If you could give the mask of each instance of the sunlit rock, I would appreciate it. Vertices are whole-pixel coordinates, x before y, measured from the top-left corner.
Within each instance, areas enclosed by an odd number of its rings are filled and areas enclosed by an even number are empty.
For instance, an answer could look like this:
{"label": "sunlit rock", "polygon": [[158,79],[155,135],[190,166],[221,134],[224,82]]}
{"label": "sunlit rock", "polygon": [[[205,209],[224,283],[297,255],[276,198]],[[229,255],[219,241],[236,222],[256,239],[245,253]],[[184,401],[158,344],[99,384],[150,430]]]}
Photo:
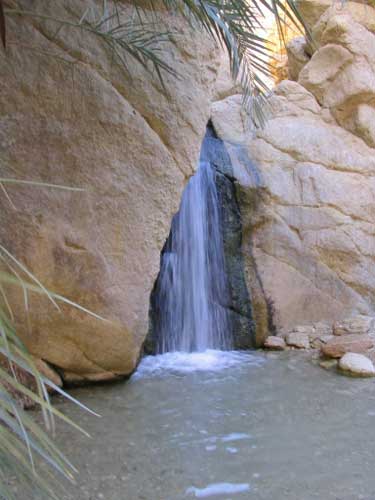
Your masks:
{"label": "sunlit rock", "polygon": [[373,364],[371,360],[364,355],[350,352],[347,352],[339,361],[338,367],[339,365],[340,370],[353,376],[364,377],[371,377],[375,376],[375,369]]}
{"label": "sunlit rock", "polygon": [[[83,193],[32,187],[9,186],[8,193],[16,209],[1,195],[1,242],[49,288],[109,320],[102,321],[66,305],[59,312],[45,296],[29,294],[30,330],[24,308],[23,290],[9,289],[9,297],[19,320],[18,331],[33,354],[53,364],[73,381],[102,380],[131,373],[136,365],[148,327],[149,298],[159,270],[160,254],[188,177],[194,173],[212,102],[217,95],[216,80],[221,62],[218,48],[204,33],[198,34],[174,13],[168,14],[163,8],[161,15],[156,9],[152,15],[162,16],[167,28],[179,33],[161,57],[182,77],[178,79],[164,73],[165,93],[159,80],[130,58],[131,81],[99,38],[78,29],[58,29],[58,24],[32,17],[12,16],[7,24],[9,44],[6,53],[0,51],[1,66],[0,129],[2,176],[83,188]],[[36,0],[29,9],[55,18],[79,20],[87,8],[87,1],[55,2]],[[220,68],[220,93],[229,92],[233,83],[225,84],[225,70]],[[24,7],[25,2],[13,1],[13,8]],[[134,14],[127,5],[129,19]]]}
{"label": "sunlit rock", "polygon": [[303,1],[301,5],[309,6],[315,13],[311,19],[314,25],[315,53],[299,72],[299,82],[283,81],[276,87],[270,102],[273,113],[263,129],[259,130],[254,137],[248,132],[246,144],[248,153],[254,164],[244,183],[245,176],[237,175],[237,189],[244,226],[243,248],[247,269],[256,268],[267,301],[269,318],[277,332],[292,332],[297,325],[322,325],[321,336],[313,330],[309,339],[317,346],[332,334],[332,323],[356,316],[373,316],[375,312],[373,299],[375,292],[374,244],[375,190],[375,153],[373,137],[375,86],[375,34],[370,30],[375,8],[368,5],[336,2],[331,9],[331,2]]}

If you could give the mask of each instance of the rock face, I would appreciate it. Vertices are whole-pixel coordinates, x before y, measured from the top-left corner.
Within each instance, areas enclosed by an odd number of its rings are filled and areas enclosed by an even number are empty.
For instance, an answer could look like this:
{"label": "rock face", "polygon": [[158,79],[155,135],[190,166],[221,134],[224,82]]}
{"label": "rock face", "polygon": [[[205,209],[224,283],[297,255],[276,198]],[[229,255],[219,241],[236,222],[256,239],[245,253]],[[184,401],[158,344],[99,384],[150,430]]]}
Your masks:
{"label": "rock face", "polygon": [[[264,128],[251,137],[241,127],[243,119],[238,106],[235,120],[234,97],[231,102],[230,121],[237,124],[235,137],[226,131],[224,140],[245,144],[249,156],[254,162],[252,169],[244,168],[239,161],[236,171],[238,197],[243,218],[243,250],[248,269],[255,265],[276,331],[292,331],[295,325],[307,325],[319,322],[332,323],[355,315],[372,316],[375,311],[375,247],[374,243],[375,191],[375,138],[374,134],[375,100],[375,8],[361,3],[339,2],[308,0],[301,0],[300,4],[310,8],[316,49],[304,50],[303,55],[314,52],[310,59],[299,58],[294,74],[298,81],[284,81],[277,86],[271,101],[273,114]],[[212,122],[219,121],[229,103],[225,100],[215,104]]]}
{"label": "rock face", "polygon": [[352,353],[346,353],[340,360],[338,365],[341,370],[353,376],[362,377],[371,377],[375,376],[375,369],[373,364],[371,360],[365,356],[360,354]]}
{"label": "rock face", "polygon": [[[192,34],[189,27],[176,16],[161,12],[162,17],[167,26],[179,31],[173,43],[166,45],[164,57],[183,78],[179,79],[165,75],[166,96],[159,81],[130,59],[132,80],[128,79],[101,41],[93,35],[65,27],[58,31],[56,23],[23,17],[8,17],[8,48],[6,56],[1,50],[0,140],[2,176],[84,188],[83,193],[16,185],[6,187],[12,204],[2,195],[0,234],[2,244],[51,290],[65,296],[109,320],[105,323],[63,304],[61,313],[44,296],[29,294],[30,330],[27,330],[22,292],[17,288],[7,290],[19,320],[19,331],[34,355],[56,366],[66,380],[102,380],[129,373],[134,369],[148,328],[149,297],[159,269],[160,254],[187,179],[194,172],[210,111],[210,104],[216,95],[215,80],[220,76],[220,95],[228,95],[228,85],[218,52],[213,43],[203,35]],[[56,2],[37,0],[31,3],[33,11],[63,19],[78,20],[87,7],[87,1],[67,0]],[[30,10],[30,1],[11,1],[14,8]]]}

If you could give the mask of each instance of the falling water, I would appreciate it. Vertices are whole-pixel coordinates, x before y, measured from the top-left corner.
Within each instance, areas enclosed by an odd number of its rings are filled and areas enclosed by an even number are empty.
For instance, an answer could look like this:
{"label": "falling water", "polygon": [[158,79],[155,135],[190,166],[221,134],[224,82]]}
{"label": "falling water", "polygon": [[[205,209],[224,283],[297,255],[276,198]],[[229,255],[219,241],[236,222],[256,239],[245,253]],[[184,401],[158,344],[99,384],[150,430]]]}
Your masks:
{"label": "falling water", "polygon": [[179,211],[172,222],[172,231],[161,258],[161,268],[156,291],[156,303],[157,313],[155,336],[157,340],[157,351],[161,353],[175,351],[191,352],[212,349],[226,350],[231,348],[231,331],[229,317],[226,307],[228,303],[228,292],[221,227],[219,199],[215,183],[216,172],[210,163],[201,159],[198,171],[190,180],[183,194]]}

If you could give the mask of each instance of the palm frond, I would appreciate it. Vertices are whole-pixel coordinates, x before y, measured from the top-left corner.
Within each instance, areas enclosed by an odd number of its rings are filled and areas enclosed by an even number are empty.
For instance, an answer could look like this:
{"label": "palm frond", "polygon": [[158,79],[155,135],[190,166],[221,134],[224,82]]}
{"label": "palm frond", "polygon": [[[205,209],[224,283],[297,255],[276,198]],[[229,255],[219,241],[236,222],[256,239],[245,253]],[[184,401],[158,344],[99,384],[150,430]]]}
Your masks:
{"label": "palm frond", "polygon": [[[268,40],[260,35],[262,31],[265,12],[272,13],[278,28],[280,38],[284,39],[285,28],[290,23],[300,30],[304,29],[310,38],[310,33],[296,5],[294,0],[163,0],[166,7],[180,11],[189,19],[193,18],[195,22],[202,26],[215,40],[225,47],[229,56],[231,73],[234,79],[239,81],[243,89],[244,103],[245,108],[251,116],[255,124],[259,126],[263,125],[269,111],[265,109],[267,102],[265,98],[270,92],[267,81],[272,78],[272,51],[268,45]],[[155,4],[155,9],[157,0],[150,0],[151,4]]]}
{"label": "palm frond", "polygon": [[[37,470],[35,456],[51,466],[54,471],[71,481],[74,479],[75,468],[56,446],[46,431],[31,418],[23,409],[20,400],[26,398],[41,408],[46,428],[54,434],[54,418],[58,418],[84,434],[88,434],[51,404],[48,389],[54,390],[92,414],[97,415],[75,399],[39,372],[32,357],[18,336],[8,307],[4,302],[4,306],[0,301],[0,497],[9,500],[13,499],[12,489],[9,485],[7,470],[17,478],[17,482],[25,491],[31,487],[38,492],[38,498],[59,498],[56,494],[56,479],[49,473],[47,481],[44,476],[46,471],[41,475]],[[64,300],[64,298],[47,291],[33,275],[16,259],[2,246],[3,258],[9,259],[19,267],[20,273],[25,273],[35,284],[24,283],[25,287],[43,294],[48,293],[47,297],[51,300]],[[19,284],[20,274],[16,278],[11,272],[1,271],[0,280],[6,284]],[[19,380],[19,373],[28,375],[33,387],[29,387],[24,380]],[[74,302],[66,301],[71,305],[76,306],[80,309],[89,312]],[[6,294],[3,288],[3,301]]]}
{"label": "palm frond", "polygon": [[58,27],[55,36],[65,27],[78,29],[100,38],[110,49],[131,79],[132,72],[129,68],[128,61],[129,56],[138,62],[148,71],[155,70],[160,77],[162,70],[178,78],[177,73],[173,67],[165,62],[162,56],[164,44],[171,41],[172,32],[168,30],[161,30],[156,27],[154,22],[148,22],[144,20],[145,16],[137,16],[125,21],[120,16],[116,2],[114,9],[109,11],[105,2],[102,10],[92,7],[86,10],[80,18],[74,21],[55,17],[36,12],[19,9],[5,9],[5,14],[34,18],[55,23]]}
{"label": "palm frond", "polygon": [[[58,499],[59,484],[55,474],[72,481],[76,470],[72,463],[62,454],[53,441],[56,417],[82,433],[88,434],[51,404],[49,390],[55,391],[87,411],[97,415],[40,373],[33,358],[17,334],[14,322],[15,318],[7,292],[9,286],[18,286],[23,290],[25,311],[28,315],[28,293],[44,294],[52,304],[60,311],[59,302],[67,304],[100,320],[106,320],[76,303],[47,289],[28,269],[25,265],[4,246],[0,244],[0,261],[2,265],[0,271],[0,489],[0,497],[5,500],[11,500],[15,498],[13,485],[9,479],[14,477],[18,488],[22,490],[23,498]],[[5,177],[0,179],[0,184],[16,184],[81,191],[83,189],[33,181],[19,180]],[[41,409],[45,428],[37,424],[23,409],[22,402],[35,404]],[[41,461],[50,466],[50,470],[43,469],[41,474],[38,466]]]}
{"label": "palm frond", "polygon": [[[309,38],[310,33],[296,5],[295,0],[161,0],[166,9],[181,13],[194,28],[201,27],[220,44],[225,48],[229,56],[231,73],[234,79],[239,81],[243,88],[244,106],[254,117],[255,123],[262,124],[267,113],[259,112],[266,102],[263,98],[270,93],[267,82],[271,77],[272,53],[265,38],[260,35],[266,11],[274,16],[280,38],[284,39],[285,26],[291,25],[304,29]],[[29,16],[57,23],[56,37],[64,27],[71,27],[88,32],[100,38],[109,48],[116,59],[126,71],[127,75],[131,78],[132,73],[129,63],[129,57],[139,63],[148,71],[155,71],[164,88],[163,72],[178,77],[176,70],[163,59],[163,51],[166,43],[170,41],[173,34],[170,30],[162,29],[162,24],[153,13],[157,12],[159,0],[148,0],[147,9],[134,4],[134,15],[129,18],[129,14],[123,15],[124,9],[116,0],[112,2],[104,0],[101,7],[89,6],[76,21],[55,18],[41,13],[15,9],[6,9],[6,14],[11,15]]]}

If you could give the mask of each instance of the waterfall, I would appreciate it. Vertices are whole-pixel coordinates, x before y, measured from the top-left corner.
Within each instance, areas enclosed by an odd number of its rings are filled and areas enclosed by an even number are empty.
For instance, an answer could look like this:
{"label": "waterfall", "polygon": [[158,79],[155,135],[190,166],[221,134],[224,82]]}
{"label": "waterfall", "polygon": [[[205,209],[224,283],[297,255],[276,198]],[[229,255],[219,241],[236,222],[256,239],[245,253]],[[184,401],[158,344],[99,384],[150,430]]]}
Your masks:
{"label": "waterfall", "polygon": [[161,268],[155,292],[155,299],[157,315],[154,327],[158,353],[177,351],[191,352],[212,349],[229,350],[232,346],[232,334],[228,311],[229,295],[226,273],[222,235],[219,199],[215,183],[216,169],[205,159],[202,153],[197,173],[189,181],[183,193],[179,211],[174,218],[171,233],[161,257]]}

